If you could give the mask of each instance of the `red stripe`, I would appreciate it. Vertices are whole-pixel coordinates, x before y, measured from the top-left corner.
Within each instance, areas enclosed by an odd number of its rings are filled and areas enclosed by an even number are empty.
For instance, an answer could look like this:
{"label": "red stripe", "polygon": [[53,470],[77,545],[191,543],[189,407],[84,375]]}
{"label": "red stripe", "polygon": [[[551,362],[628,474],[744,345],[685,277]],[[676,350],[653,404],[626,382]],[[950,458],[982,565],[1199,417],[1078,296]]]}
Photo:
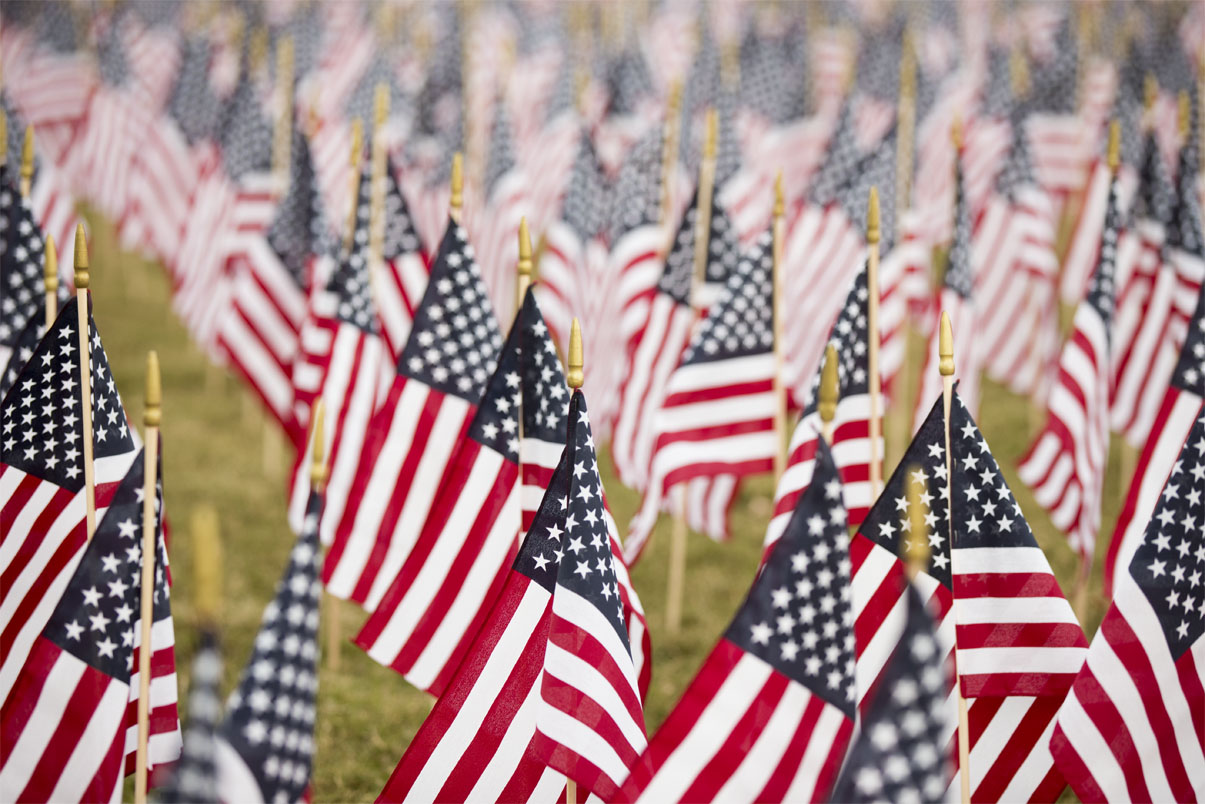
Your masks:
{"label": "red stripe", "polygon": [[1051,597],[1062,598],[1063,594],[1055,576],[1049,572],[1019,573],[1010,572],[996,573],[960,573],[953,576],[954,590],[958,599],[985,598]]}
{"label": "red stripe", "polygon": [[[1062,701],[1062,696],[1055,698],[1039,698],[1034,700],[999,753],[994,758],[983,779],[973,792],[973,799],[977,801],[999,801],[1025,761],[1038,747],[1038,741],[1051,720],[1055,718]],[[998,700],[1002,703],[1005,699],[980,698],[968,712],[969,720],[974,721],[978,709],[989,701]],[[1031,801],[1043,800],[1031,797]],[[1061,785],[1055,796],[1062,790]]]}
{"label": "red stripe", "polygon": [[614,801],[620,791],[605,773],[587,759],[554,742],[537,730],[530,744],[528,751],[535,756],[545,757],[547,766],[577,781],[578,785],[583,789],[579,791],[579,801],[581,793],[588,791],[605,801]]}
{"label": "red stripe", "polygon": [[[820,715],[828,705],[821,697],[813,696],[809,701],[792,738],[765,787],[757,797],[757,801],[782,801],[800,770],[804,754],[813,737],[812,733]],[[845,718],[840,725],[816,778],[811,800],[815,801],[826,800],[842,763],[853,729],[853,719]]]}
{"label": "red stripe", "polygon": [[[1127,797],[1132,801],[1152,801],[1145,785],[1140,764],[1124,760],[1137,755],[1131,733],[1107,692],[1097,680],[1090,666],[1086,665],[1077,680],[1073,692],[1085,711],[1092,724],[1106,740],[1120,767],[1126,781]],[[1060,767],[1075,791],[1085,801],[1103,801],[1107,798],[1100,790],[1090,769],[1076,753],[1073,757],[1067,752],[1074,752],[1074,744],[1067,739],[1060,726],[1056,726],[1051,745],[1052,751]]]}
{"label": "red stripe", "polygon": [[708,762],[703,765],[681,798],[685,801],[708,801],[713,799],[740,766],[786,692],[791,682],[778,672],[771,670],[764,683],[749,705],[727,728],[727,735],[720,747]]}
{"label": "red stripe", "polygon": [[1087,647],[1083,631],[1077,623],[1023,623],[999,622],[963,625],[957,625],[957,640],[960,649],[1019,647]]}
{"label": "red stripe", "polygon": [[1175,665],[1180,684],[1188,703],[1188,710],[1194,725],[1194,733],[1205,751],[1205,689],[1202,684],[1202,678],[1200,670],[1196,665],[1191,648],[1176,661]]}
{"label": "red stripe", "polygon": [[[553,617],[548,641],[591,665],[614,690],[625,708],[629,718],[643,727],[643,713],[642,706],[626,675],[617,663],[618,659],[599,641],[581,628],[557,615],[554,608]],[[546,679],[544,699],[551,704],[556,705],[547,693],[548,683]],[[621,732],[616,732],[615,736],[626,744]],[[575,713],[572,709],[565,709],[570,715]],[[564,684],[559,680],[553,679],[553,683]],[[615,749],[622,754],[621,746]]]}

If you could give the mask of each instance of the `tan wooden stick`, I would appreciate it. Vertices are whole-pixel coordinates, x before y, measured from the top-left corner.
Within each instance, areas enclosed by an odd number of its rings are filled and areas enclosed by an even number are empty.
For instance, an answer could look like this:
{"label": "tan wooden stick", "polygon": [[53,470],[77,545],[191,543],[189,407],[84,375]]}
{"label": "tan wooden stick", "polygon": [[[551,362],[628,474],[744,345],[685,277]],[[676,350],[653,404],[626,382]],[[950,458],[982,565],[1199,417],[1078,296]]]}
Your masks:
{"label": "tan wooden stick", "polygon": [[156,510],[159,433],[161,418],[161,387],[158,357],[156,351],[150,351],[147,358],[146,392],[144,420],[144,474],[142,528],[141,609],[141,640],[138,650],[139,665],[138,734],[134,799],[136,804],[145,804],[147,799],[149,722],[150,669],[158,524],[158,514]]}
{"label": "tan wooden stick", "polygon": [[79,223],[76,228],[74,263],[76,294],[78,310],[78,336],[83,438],[83,455],[85,480],[86,532],[88,541],[94,536],[96,526],[95,479],[90,372],[90,356],[89,295],[88,291],[90,280],[88,251],[83,224]]}

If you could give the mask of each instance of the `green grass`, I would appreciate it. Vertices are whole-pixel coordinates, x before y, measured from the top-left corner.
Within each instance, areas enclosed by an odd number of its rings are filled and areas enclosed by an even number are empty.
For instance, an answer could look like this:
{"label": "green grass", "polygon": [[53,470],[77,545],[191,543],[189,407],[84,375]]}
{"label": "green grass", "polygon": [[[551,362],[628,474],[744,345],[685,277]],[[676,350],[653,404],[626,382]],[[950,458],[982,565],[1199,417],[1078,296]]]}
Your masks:
{"label": "green grass", "polygon": [[[195,637],[189,516],[199,506],[214,506],[220,518],[225,559],[222,618],[228,692],[248,657],[263,607],[270,599],[293,539],[285,521],[284,500],[288,460],[279,441],[264,435],[270,430],[256,403],[237,381],[210,367],[170,311],[166,278],[160,267],[118,250],[112,228],[94,219],[92,254],[95,315],[122,397],[137,422],[141,417],[146,350],[158,349],[163,372],[165,491],[172,532],[173,595],[183,712]],[[772,483],[768,477],[746,483],[732,514],[733,539],[721,545],[693,533],[689,540],[683,622],[679,634],[667,635],[664,625],[669,526],[664,517],[632,577],[648,615],[654,647],[653,681],[645,711],[650,734],[663,721],[743,598],[760,557],[762,536],[771,512]],[[323,613],[327,632],[333,615],[342,642],[337,673],[325,655],[320,679],[314,792],[316,801],[360,801],[374,798],[430,708],[431,699],[348,643],[365,617],[357,607],[338,602]],[[980,425],[1066,591],[1072,588],[1078,561],[1015,474],[1014,467],[1038,424],[1027,402],[985,382]],[[621,526],[636,512],[639,496],[619,484],[604,450],[602,472],[612,510]],[[1113,453],[1105,488],[1104,539],[1110,533],[1125,491],[1120,476],[1120,457]],[[1098,566],[1092,577],[1085,627],[1094,632],[1105,610]]]}

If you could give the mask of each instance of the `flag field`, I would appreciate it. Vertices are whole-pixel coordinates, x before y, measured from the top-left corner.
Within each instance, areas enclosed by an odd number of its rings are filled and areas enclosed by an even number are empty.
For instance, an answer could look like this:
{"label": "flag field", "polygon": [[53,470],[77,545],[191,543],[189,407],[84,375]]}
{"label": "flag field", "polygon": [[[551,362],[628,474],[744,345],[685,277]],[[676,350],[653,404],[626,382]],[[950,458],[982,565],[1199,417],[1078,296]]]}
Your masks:
{"label": "flag field", "polygon": [[[118,387],[139,422],[146,348],[158,349],[162,368],[164,411],[164,474],[172,492],[167,503],[170,563],[176,588],[173,597],[182,719],[192,658],[199,646],[188,525],[193,507],[211,503],[218,511],[226,557],[222,624],[225,653],[223,697],[234,687],[294,540],[286,521],[286,487],[291,456],[282,438],[265,446],[265,431],[274,426],[244,385],[208,363],[169,308],[167,277],[161,266],[120,250],[113,227],[85,208],[92,230],[94,310]],[[772,511],[773,479],[762,475],[744,483],[731,513],[732,542],[720,545],[699,534],[690,535],[681,630],[670,636],[664,627],[670,520],[664,516],[631,578],[647,612],[653,647],[653,679],[644,713],[649,733],[656,731],[726,627],[749,587]],[[350,642],[366,616],[357,606],[336,600],[323,614],[321,647],[327,649],[326,629],[334,616],[343,642],[338,672],[332,672],[323,656],[319,686],[313,794],[315,802],[374,799],[434,700],[406,683],[398,673],[373,661]],[[1070,598],[1079,560],[1016,474],[1016,463],[1030,443],[1035,423],[1027,401],[984,379],[978,422],[1065,592]],[[1121,476],[1121,458],[1115,438],[1105,477],[1098,557],[1103,557],[1129,481]],[[612,512],[623,531],[640,505],[640,495],[620,484],[605,448],[599,450],[600,470]],[[1090,579],[1087,610],[1079,614],[1089,638],[1097,629],[1106,609],[1099,561]],[[925,341],[913,335],[911,367],[921,366]],[[908,399],[908,417],[886,416],[888,429],[911,416],[912,404]],[[898,456],[888,455],[888,474]]]}

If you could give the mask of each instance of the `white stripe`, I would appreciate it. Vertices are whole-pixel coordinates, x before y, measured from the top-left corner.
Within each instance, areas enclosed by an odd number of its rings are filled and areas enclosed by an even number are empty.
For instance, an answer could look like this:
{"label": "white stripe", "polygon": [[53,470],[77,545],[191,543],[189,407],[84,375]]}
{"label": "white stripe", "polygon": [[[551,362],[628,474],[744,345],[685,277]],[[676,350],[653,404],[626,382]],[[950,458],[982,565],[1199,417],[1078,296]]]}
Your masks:
{"label": "white stripe", "polygon": [[1040,547],[1024,547],[957,548],[955,552],[959,575],[980,574],[1003,574],[1012,573],[1053,575],[1048,561]]}
{"label": "white stripe", "polygon": [[806,748],[798,769],[782,801],[811,801],[815,799],[818,776],[833,749],[838,732],[847,720],[846,716],[836,707],[826,705],[822,710],[809,738]]}
{"label": "white stripe", "polygon": [[70,695],[62,693],[74,689],[86,670],[86,664],[66,654],[62,654],[50,668],[33,710],[15,745],[11,747],[8,760],[0,770],[0,796],[9,801],[16,801],[29,782],[39,760],[43,755],[70,700]]}
{"label": "white stripe", "polygon": [[722,747],[731,730],[757,698],[766,681],[773,671],[767,663],[749,654],[743,654],[725,678],[714,696],[707,704],[680,743],[667,758],[642,793],[639,800],[651,804],[680,800],[698,774],[712,759]]}
{"label": "white stripe", "polygon": [[714,800],[724,802],[751,801],[765,786],[776,771],[799,725],[805,710],[813,698],[811,692],[801,684],[791,682],[759,730],[753,743],[744,754],[737,767],[717,793]]}
{"label": "white stripe", "polygon": [[[120,725],[124,723],[129,691],[127,684],[109,679],[101,698],[89,714],[88,724],[80,738],[74,745],[70,757],[64,766],[54,788],[49,797],[50,801],[77,800],[82,799],[89,784],[100,768],[117,736]],[[71,696],[57,689],[56,693],[66,700]],[[124,775],[123,768],[118,768],[115,775],[120,778]],[[67,659],[69,654],[64,654],[59,661]],[[69,657],[73,662],[80,662],[73,657]]]}
{"label": "white stripe", "polygon": [[1129,801],[1126,778],[1110,746],[1086,712],[1078,697],[1078,691],[1073,688],[1059,711],[1057,723],[1091,774],[1093,779],[1108,801],[1117,802]]}
{"label": "white stripe", "polygon": [[543,702],[537,713],[537,730],[554,742],[585,758],[593,764],[617,786],[622,784],[629,774],[629,770],[613,747],[598,733],[577,719]]}
{"label": "white stripe", "polygon": [[959,599],[958,617],[959,625],[1010,623],[1045,623],[1065,621],[1066,600],[1062,597],[1056,598],[1044,597],[1040,598],[993,598]]}
{"label": "white stripe", "polygon": [[[1076,674],[1082,666],[1087,652],[1086,647],[1057,647],[1017,648],[990,647],[958,650],[959,671],[964,675],[1003,673],[1031,673]],[[964,602],[957,601],[956,606]]]}
{"label": "white stripe", "polygon": [[523,653],[527,642],[549,604],[549,593],[538,584],[532,583],[527,587],[506,628],[490,653],[475,683],[414,781],[408,799],[433,801],[464,753],[465,749],[480,729]]}
{"label": "white stripe", "polygon": [[[1023,801],[1032,800],[1034,792],[1055,764],[1050,749],[1050,739],[1058,718],[1052,718],[1024,760],[1017,768],[1000,798],[1001,801]],[[972,760],[972,770],[976,766]],[[1097,759],[1093,757],[1094,765]]]}
{"label": "white stripe", "polygon": [[[635,754],[641,754],[648,744],[642,727],[644,723],[636,723],[627,714],[627,707],[611,683],[596,667],[575,654],[555,644],[550,639],[545,653],[544,668],[546,673],[579,691],[605,711],[611,713],[613,720]],[[623,660],[631,664],[625,652]],[[559,587],[555,595],[562,593]],[[554,611],[557,604],[554,597]]]}
{"label": "white stripe", "polygon": [[[531,686],[518,709],[508,724],[495,750],[467,796],[465,801],[500,801],[502,792],[510,781],[518,765],[523,761],[536,728],[536,710],[540,701],[540,685],[538,676],[536,682]],[[559,779],[558,792],[563,792],[565,777],[557,772]],[[405,801],[416,801],[413,788]]]}
{"label": "white stripe", "polygon": [[717,374],[722,373],[726,384],[733,385],[742,383],[762,381],[773,376],[775,359],[773,353],[766,353],[682,366],[675,372],[667,390],[667,394],[685,393],[701,390],[707,390],[715,387]]}
{"label": "white stripe", "polygon": [[554,595],[553,608],[554,614],[588,634],[598,641],[628,682],[635,698],[639,700],[640,696],[629,651],[624,645],[614,627],[602,612],[592,603],[566,587],[558,584]]}

